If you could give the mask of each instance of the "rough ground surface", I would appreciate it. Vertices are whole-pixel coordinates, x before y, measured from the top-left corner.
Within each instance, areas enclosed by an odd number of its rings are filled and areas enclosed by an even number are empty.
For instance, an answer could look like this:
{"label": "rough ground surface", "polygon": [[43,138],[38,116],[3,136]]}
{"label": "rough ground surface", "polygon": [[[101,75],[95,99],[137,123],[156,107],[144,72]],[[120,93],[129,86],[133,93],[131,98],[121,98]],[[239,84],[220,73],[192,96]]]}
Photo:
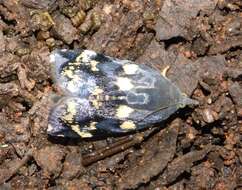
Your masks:
{"label": "rough ground surface", "polygon": [[[138,189],[143,190],[174,189],[204,189],[229,190],[242,188],[242,47],[242,4],[240,0],[118,0],[106,0],[100,1],[88,0],[0,0],[0,189],[49,189],[53,190],[68,189],[106,189]],[[168,77],[173,81],[187,94],[200,102],[199,106],[194,109],[183,109],[162,124],[157,124],[157,129],[141,143],[119,153],[86,167],[82,165],[83,161],[82,156],[110,145],[120,138],[112,138],[96,141],[85,141],[75,142],[50,140],[46,134],[48,112],[51,107],[50,96],[55,91],[50,77],[49,52],[56,48],[81,48],[92,49],[114,57],[125,58],[150,65],[160,70],[169,65]]]}

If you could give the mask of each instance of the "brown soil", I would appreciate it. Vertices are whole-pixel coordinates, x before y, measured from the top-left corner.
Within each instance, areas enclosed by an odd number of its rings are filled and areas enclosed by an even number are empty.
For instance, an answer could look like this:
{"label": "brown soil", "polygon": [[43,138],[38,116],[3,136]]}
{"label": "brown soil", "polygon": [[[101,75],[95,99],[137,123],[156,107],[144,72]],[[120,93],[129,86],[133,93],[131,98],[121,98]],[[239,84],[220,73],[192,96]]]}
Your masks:
{"label": "brown soil", "polygon": [[[242,25],[242,4],[240,0],[152,0],[47,0],[0,0],[0,189],[47,189],[56,190],[93,189],[97,190],[128,189],[150,190],[169,189],[210,189],[223,190],[242,189]],[[141,132],[129,137],[111,138],[93,141],[78,141],[49,139],[46,134],[47,120],[51,104],[49,97],[55,90],[50,74],[49,53],[56,48],[74,49],[79,48],[91,49],[111,56],[148,64],[160,70],[169,65],[168,77],[186,94],[199,101],[200,105],[193,109],[182,109],[165,122],[143,132],[147,138],[133,142],[131,147],[116,154],[83,166],[90,157],[85,155],[101,150],[127,138],[135,139]]]}

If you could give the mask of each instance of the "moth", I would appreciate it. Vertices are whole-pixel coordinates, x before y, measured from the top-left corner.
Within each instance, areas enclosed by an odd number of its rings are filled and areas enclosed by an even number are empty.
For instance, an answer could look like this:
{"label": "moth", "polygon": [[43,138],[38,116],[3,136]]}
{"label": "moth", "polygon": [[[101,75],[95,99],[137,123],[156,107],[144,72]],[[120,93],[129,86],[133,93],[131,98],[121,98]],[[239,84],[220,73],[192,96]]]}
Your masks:
{"label": "moth", "polygon": [[157,70],[146,65],[142,64],[138,64],[129,60],[123,60],[111,57],[89,50],[73,50],[61,49],[52,51],[50,56],[52,79],[61,90],[63,95],[58,100],[50,112],[48,120],[48,127],[47,131],[48,135],[75,138],[95,138],[101,136],[111,136],[141,130],[149,127],[156,123],[166,120],[171,115],[179,109],[189,105],[197,104],[196,100],[191,99],[181,92],[179,88]]}

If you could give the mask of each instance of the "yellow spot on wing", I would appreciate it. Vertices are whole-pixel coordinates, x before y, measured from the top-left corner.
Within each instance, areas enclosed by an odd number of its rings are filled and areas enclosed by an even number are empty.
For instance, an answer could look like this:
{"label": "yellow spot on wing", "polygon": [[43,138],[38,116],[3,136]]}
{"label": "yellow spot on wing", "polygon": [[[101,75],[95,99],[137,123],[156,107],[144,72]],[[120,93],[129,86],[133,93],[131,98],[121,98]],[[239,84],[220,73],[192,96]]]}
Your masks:
{"label": "yellow spot on wing", "polygon": [[123,119],[129,117],[129,115],[135,110],[125,105],[120,105],[122,106],[119,106],[116,113],[116,117]]}
{"label": "yellow spot on wing", "polygon": [[69,78],[73,78],[74,76],[74,75],[73,71],[69,69],[65,69],[62,73],[64,74],[62,75],[69,77]]}
{"label": "yellow spot on wing", "polygon": [[[105,95],[104,98],[105,101],[109,101],[111,99],[109,95]],[[117,98],[115,97],[114,97],[113,98]],[[112,99],[114,100],[116,99]]]}
{"label": "yellow spot on wing", "polygon": [[73,67],[74,66],[78,66],[82,63],[80,62],[73,62],[68,64],[72,66]]}
{"label": "yellow spot on wing", "polygon": [[125,77],[118,77],[116,82],[115,83],[119,88],[121,91],[128,91],[132,89],[134,87],[133,84],[132,84],[130,79]]}
{"label": "yellow spot on wing", "polygon": [[91,97],[88,99],[92,102],[93,106],[97,109],[99,109],[102,104],[101,100],[100,102],[102,96],[101,96],[104,91],[102,90],[104,89],[102,89],[98,87],[96,88],[95,89],[92,93],[92,95],[95,97]]}
{"label": "yellow spot on wing", "polygon": [[76,91],[77,86],[80,81],[80,79],[78,75],[74,75],[70,78],[72,79],[68,81],[67,85],[68,91],[69,89],[72,93],[72,91]]}
{"label": "yellow spot on wing", "polygon": [[97,66],[99,62],[95,61],[96,60],[91,60],[90,63],[92,72],[93,71],[99,71],[99,68],[98,70]]}
{"label": "yellow spot on wing", "polygon": [[76,59],[74,64],[73,62],[73,65],[78,65],[82,64],[86,65],[90,65],[92,71],[99,71],[99,68],[98,70],[97,66],[99,62],[95,60],[92,59],[92,56],[95,56],[96,54],[95,52],[88,50],[84,50],[79,56],[78,55]]}
{"label": "yellow spot on wing", "polygon": [[135,64],[125,64],[123,67],[125,74],[130,75],[135,74],[139,68],[139,66]]}
{"label": "yellow spot on wing", "polygon": [[47,132],[52,132],[53,128],[54,127],[50,124],[48,124]]}
{"label": "yellow spot on wing", "polygon": [[91,122],[89,126],[89,129],[94,130],[96,129],[96,126],[97,122]]}
{"label": "yellow spot on wing", "polygon": [[102,102],[100,102],[96,99],[92,99],[94,100],[90,100],[95,108],[98,109],[102,106]]}
{"label": "yellow spot on wing", "polygon": [[74,101],[70,101],[70,103],[69,101],[67,105],[68,105],[67,111],[72,112],[74,112],[72,113],[76,112],[76,105],[77,105]]}
{"label": "yellow spot on wing", "polygon": [[167,73],[170,68],[170,66],[167,66],[162,70],[161,75],[164,76],[166,79],[167,77],[166,75]]}
{"label": "yellow spot on wing", "polygon": [[76,62],[80,62],[85,63],[91,62],[90,61],[91,56],[95,56],[97,54],[93,51],[89,50],[85,50],[76,58]]}
{"label": "yellow spot on wing", "polygon": [[81,131],[79,125],[71,125],[71,129],[79,135],[80,137],[85,138],[89,138],[93,136],[92,134],[86,131]]}
{"label": "yellow spot on wing", "polygon": [[76,86],[73,80],[72,80],[68,82],[67,86],[68,90],[73,91],[76,87]]}
{"label": "yellow spot on wing", "polygon": [[95,89],[92,94],[94,95],[98,95],[103,93],[104,92],[103,89],[102,89],[98,87],[96,88]]}
{"label": "yellow spot on wing", "polygon": [[72,122],[76,114],[76,106],[77,104],[73,101],[69,101],[71,102],[68,102],[67,106],[67,110],[66,110],[67,112],[63,117],[64,120],[70,122]]}
{"label": "yellow spot on wing", "polygon": [[61,137],[66,137],[62,134],[59,134],[56,136]]}
{"label": "yellow spot on wing", "polygon": [[83,51],[76,59],[75,61],[79,63],[81,62],[85,62],[83,61],[87,59],[87,58],[85,53]]}
{"label": "yellow spot on wing", "polygon": [[121,130],[122,129],[127,130],[132,130],[136,129],[136,126],[133,121],[126,121],[124,122],[120,125]]}
{"label": "yellow spot on wing", "polygon": [[73,71],[75,69],[74,66],[69,66],[68,68]]}

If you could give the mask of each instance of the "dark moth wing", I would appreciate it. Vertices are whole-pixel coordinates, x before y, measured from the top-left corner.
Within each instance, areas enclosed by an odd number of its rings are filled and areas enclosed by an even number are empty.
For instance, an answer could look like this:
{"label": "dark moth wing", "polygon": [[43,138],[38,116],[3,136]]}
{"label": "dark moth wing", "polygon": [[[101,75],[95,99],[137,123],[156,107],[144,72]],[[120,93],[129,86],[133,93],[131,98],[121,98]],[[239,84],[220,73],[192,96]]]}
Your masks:
{"label": "dark moth wing", "polygon": [[48,120],[48,126],[47,133],[52,136],[64,137],[77,138],[81,137],[82,138],[98,138],[103,136],[107,136],[111,135],[118,134],[130,131],[131,129],[135,130],[136,128],[135,124],[130,121],[122,121],[118,119],[112,118],[105,118],[97,114],[95,109],[90,103],[87,99],[80,98],[76,97],[62,97],[54,107],[51,111]]}
{"label": "dark moth wing", "polygon": [[79,98],[77,97],[62,97],[58,102],[52,109],[49,116],[48,121],[48,127],[47,132],[48,134],[54,136],[73,137],[92,137],[96,130],[96,129],[92,127],[93,124],[91,123],[93,118],[95,114],[95,109],[93,109],[88,100]]}
{"label": "dark moth wing", "polygon": [[[178,109],[188,104],[197,103],[187,97],[173,84],[167,78],[163,76],[157,71],[145,65],[139,65],[131,61],[112,58],[89,50],[76,51],[70,50],[56,50],[51,54],[52,70],[53,78],[56,83],[62,90],[67,97],[72,97],[86,100],[91,105],[89,106],[93,112],[89,117],[89,121],[96,122],[96,128],[113,133],[118,133],[141,129],[150,125],[164,120]],[[85,123],[85,119],[77,115],[79,128],[83,128]],[[52,115],[59,110],[59,107],[64,103],[60,103],[55,110]],[[78,110],[77,113],[82,113],[83,109],[87,112],[81,105],[78,109],[82,109],[82,111]],[[64,104],[68,105],[69,100],[65,100]],[[71,122],[69,126],[74,125]]]}

